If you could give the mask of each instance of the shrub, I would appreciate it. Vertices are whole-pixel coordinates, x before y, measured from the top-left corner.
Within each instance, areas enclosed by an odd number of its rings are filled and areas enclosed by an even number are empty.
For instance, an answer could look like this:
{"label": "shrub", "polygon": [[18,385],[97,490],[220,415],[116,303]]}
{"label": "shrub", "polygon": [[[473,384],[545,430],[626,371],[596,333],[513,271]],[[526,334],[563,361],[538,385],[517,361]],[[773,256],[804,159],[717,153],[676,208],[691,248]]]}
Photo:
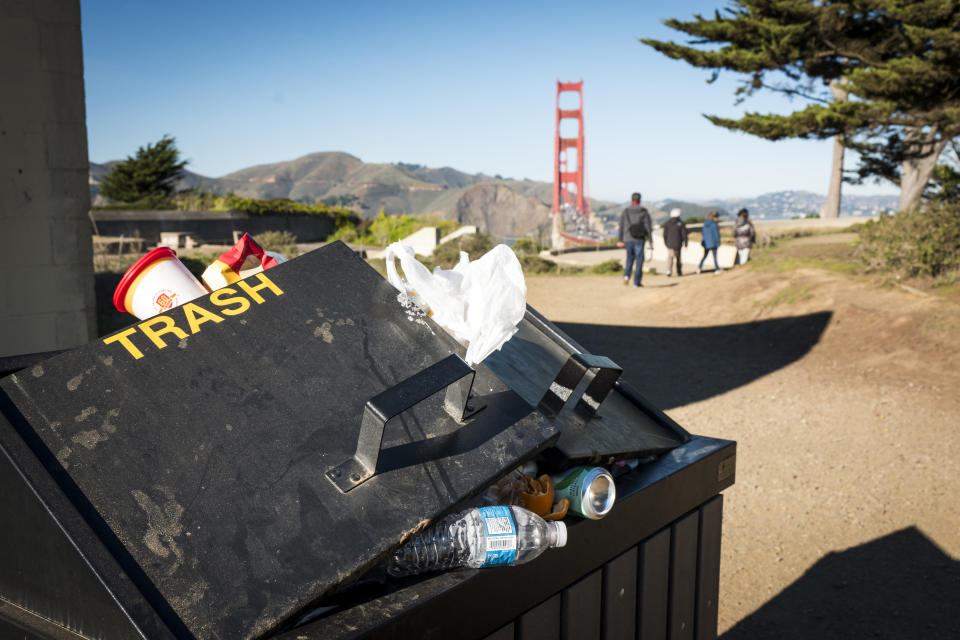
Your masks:
{"label": "shrub", "polygon": [[621,262],[615,259],[611,259],[592,266],[590,270],[593,273],[597,274],[618,273],[622,272],[624,268]]}
{"label": "shrub", "polygon": [[410,235],[417,230],[417,217],[406,215],[388,216],[382,208],[377,216],[371,223],[368,230],[367,243],[384,246]]}
{"label": "shrub", "polygon": [[539,253],[540,248],[532,238],[526,237],[522,237],[515,242],[512,248],[518,257],[521,257],[527,255],[535,255]]}
{"label": "shrub", "polygon": [[519,258],[522,267],[525,274],[535,274],[554,273],[558,272],[558,265],[554,262],[543,258],[537,255],[530,255]]}
{"label": "shrub", "polygon": [[494,238],[487,234],[479,233],[461,236],[440,245],[434,250],[431,260],[431,266],[439,266],[444,269],[450,269],[458,263],[460,251],[466,251],[471,261],[481,257],[495,246]]}
{"label": "shrub", "polygon": [[419,216],[403,214],[399,215],[387,215],[382,207],[377,216],[372,220],[359,223],[358,237],[365,244],[385,246],[393,242],[401,240],[425,227],[436,227],[442,237],[459,227],[456,222],[449,220],[442,220],[430,215]]}
{"label": "shrub", "polygon": [[960,172],[952,166],[944,164],[940,164],[935,167],[932,181],[927,190],[931,199],[936,202],[955,202],[960,199]]}
{"label": "shrub", "polygon": [[198,190],[187,190],[177,194],[175,198],[175,203],[178,210],[185,211],[208,211],[225,207],[226,198],[217,196],[209,192]]}
{"label": "shrub", "polygon": [[300,253],[296,243],[297,240],[295,235],[287,231],[267,231],[252,237],[264,250],[274,251],[283,255],[288,259],[296,257]]}
{"label": "shrub", "polygon": [[936,276],[960,269],[960,203],[934,203],[921,210],[901,212],[893,216],[883,215],[875,221],[869,221],[858,229],[859,239],[856,254],[866,265],[868,271],[892,272],[903,273],[910,276]]}
{"label": "shrub", "polygon": [[267,215],[316,215],[330,217],[337,227],[352,219],[356,219],[356,214],[345,209],[335,208],[322,204],[316,204],[310,205],[296,202],[287,198],[258,199],[252,198],[242,198],[231,194],[224,198],[224,204],[228,209],[238,211],[252,216]]}
{"label": "shrub", "polygon": [[208,261],[198,257],[184,255],[179,257],[179,259],[194,276],[199,280],[203,277],[201,276],[208,266],[208,262],[212,262],[212,259]]}
{"label": "shrub", "polygon": [[326,242],[333,242],[339,240],[348,243],[353,243],[358,241],[360,237],[355,226],[350,225],[339,227],[333,234],[332,234],[326,238]]}

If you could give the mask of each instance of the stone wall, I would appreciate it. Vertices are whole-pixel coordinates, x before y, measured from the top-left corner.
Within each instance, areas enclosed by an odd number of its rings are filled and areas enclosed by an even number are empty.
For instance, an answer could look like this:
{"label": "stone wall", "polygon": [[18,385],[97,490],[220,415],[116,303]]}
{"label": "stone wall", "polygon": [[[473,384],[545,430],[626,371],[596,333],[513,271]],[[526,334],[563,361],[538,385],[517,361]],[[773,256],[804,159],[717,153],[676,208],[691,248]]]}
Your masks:
{"label": "stone wall", "polygon": [[98,210],[91,212],[97,235],[104,236],[142,237],[149,247],[160,242],[160,232],[182,232],[194,235],[206,244],[233,244],[233,231],[254,235],[267,231],[288,231],[294,234],[299,242],[320,242],[333,232],[333,221],[325,216],[247,216],[241,213],[225,211],[194,212],[188,211],[130,211]]}
{"label": "stone wall", "polygon": [[3,262],[0,284],[0,356],[70,348],[84,343],[96,336],[91,234],[89,218],[88,169],[79,0],[0,1],[0,206],[0,256]]}

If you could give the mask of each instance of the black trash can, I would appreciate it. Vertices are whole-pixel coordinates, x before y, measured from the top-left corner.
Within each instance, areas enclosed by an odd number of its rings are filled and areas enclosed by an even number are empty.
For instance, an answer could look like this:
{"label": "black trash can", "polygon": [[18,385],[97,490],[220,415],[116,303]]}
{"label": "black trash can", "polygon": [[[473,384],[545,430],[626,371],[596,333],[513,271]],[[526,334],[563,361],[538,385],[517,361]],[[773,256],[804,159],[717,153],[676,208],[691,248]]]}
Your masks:
{"label": "black trash can", "polygon": [[514,338],[484,361],[499,377],[561,427],[560,439],[539,457],[544,465],[558,469],[577,464],[604,464],[623,459],[640,459],[636,467],[616,477],[617,502],[605,519],[593,521],[568,517],[568,542],[565,548],[550,551],[528,565],[496,570],[463,570],[408,579],[404,582],[348,592],[317,617],[280,636],[278,640],[317,640],[325,638],[452,638],[499,640],[515,639],[716,638],[717,624],[723,490],[735,481],[736,442],[691,435],[610,372],[618,367],[605,358],[586,356],[582,347],[531,308]]}
{"label": "black trash can", "polygon": [[[475,637],[524,631],[553,616],[605,632],[613,622],[595,624],[563,603],[630,601],[625,568],[634,563],[635,614],[640,625],[676,623],[683,630],[715,628],[715,574],[719,559],[719,491],[732,482],[734,443],[692,437],[616,379],[616,364],[582,351],[532,310],[499,357],[471,369],[459,358],[462,348],[398,296],[395,290],[339,242],[76,349],[30,366],[0,380],[0,624],[37,638],[236,638],[370,636]],[[618,481],[619,503],[605,520],[572,526],[568,547],[523,567],[490,572],[462,571],[390,585],[383,592],[361,596],[349,585],[401,542],[534,455],[557,467],[639,456],[647,461]],[[667,591],[645,604],[643,584],[667,575]],[[622,582],[622,595],[611,601],[608,585]],[[600,620],[617,618],[603,606]],[[659,551],[667,540],[669,563]],[[338,607],[325,606],[338,592]]]}

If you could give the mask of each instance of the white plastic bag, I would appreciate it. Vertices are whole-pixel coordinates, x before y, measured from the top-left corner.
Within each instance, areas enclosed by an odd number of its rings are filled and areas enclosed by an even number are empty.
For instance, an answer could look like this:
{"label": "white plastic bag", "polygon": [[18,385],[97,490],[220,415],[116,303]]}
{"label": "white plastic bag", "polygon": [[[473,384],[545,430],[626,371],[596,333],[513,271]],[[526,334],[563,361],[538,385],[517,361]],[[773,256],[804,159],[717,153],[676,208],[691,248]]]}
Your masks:
{"label": "white plastic bag", "polygon": [[[388,246],[386,253],[386,267],[389,282],[400,291],[405,293],[460,343],[467,346],[465,360],[472,365],[482,361],[492,352],[499,349],[517,330],[517,326],[524,316],[526,289],[522,268],[513,251],[505,245],[498,245],[472,263],[465,252],[460,252],[460,261],[451,271],[436,267],[432,273],[416,259],[413,249],[399,241]],[[395,259],[400,259],[403,277],[396,270]]]}

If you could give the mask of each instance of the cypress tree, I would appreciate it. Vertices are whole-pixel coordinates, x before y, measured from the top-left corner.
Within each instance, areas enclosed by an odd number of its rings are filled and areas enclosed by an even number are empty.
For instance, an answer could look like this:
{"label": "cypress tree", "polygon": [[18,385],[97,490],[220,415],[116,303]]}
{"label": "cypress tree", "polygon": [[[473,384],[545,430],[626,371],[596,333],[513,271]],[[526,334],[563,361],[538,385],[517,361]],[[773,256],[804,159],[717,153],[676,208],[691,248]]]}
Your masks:
{"label": "cypress tree", "polygon": [[[708,19],[696,14],[691,21],[665,20],[666,26],[695,37],[688,45],[647,39],[641,41],[668,56],[714,72],[710,82],[723,70],[745,74],[735,93],[739,102],[761,88],[803,99],[807,106],[788,115],[748,113],[738,120],[705,115],[713,124],[768,139],[840,137],[845,145],[861,153],[861,163],[851,180],[886,179],[901,185],[900,210],[915,208],[932,176],[937,159],[950,140],[960,134],[960,3],[956,0],[864,0],[849,2],[794,0],[733,0],[727,8]],[[850,100],[831,100],[829,83],[841,83]]]}
{"label": "cypress tree", "polygon": [[179,153],[173,137],[164,136],[157,143],[138,148],[136,155],[117,164],[103,179],[100,186],[100,193],[111,200],[126,203],[136,203],[140,202],[153,206],[162,206],[173,193],[187,161],[179,161]]}

